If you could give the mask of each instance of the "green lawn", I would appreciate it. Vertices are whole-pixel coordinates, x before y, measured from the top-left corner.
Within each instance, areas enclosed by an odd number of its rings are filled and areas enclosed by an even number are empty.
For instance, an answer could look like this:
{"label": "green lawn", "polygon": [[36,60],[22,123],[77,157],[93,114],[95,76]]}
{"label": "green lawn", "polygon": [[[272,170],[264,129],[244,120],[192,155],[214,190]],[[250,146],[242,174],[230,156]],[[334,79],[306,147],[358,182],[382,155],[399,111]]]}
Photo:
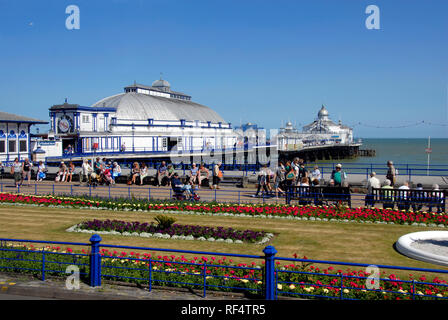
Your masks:
{"label": "green lawn", "polygon": [[[177,219],[175,223],[230,227],[242,229],[263,230],[274,233],[276,237],[267,244],[272,245],[278,250],[278,256],[292,257],[295,252],[299,257],[306,256],[310,259],[365,263],[372,264],[385,264],[401,266],[428,268],[443,268],[408,258],[395,251],[393,245],[400,236],[411,232],[438,229],[410,226],[388,225],[285,220],[281,219],[271,219],[173,214],[169,214]],[[88,242],[90,235],[81,233],[69,233],[64,231],[69,227],[82,221],[93,219],[115,219],[128,221],[151,222],[158,212],[149,213],[141,212],[125,212],[94,210],[64,209],[33,207],[0,206],[0,235],[4,238],[82,242]],[[261,255],[264,245],[248,244],[231,244],[211,242],[173,240],[119,236],[113,235],[102,235],[103,243],[122,245],[146,246],[151,247]]]}

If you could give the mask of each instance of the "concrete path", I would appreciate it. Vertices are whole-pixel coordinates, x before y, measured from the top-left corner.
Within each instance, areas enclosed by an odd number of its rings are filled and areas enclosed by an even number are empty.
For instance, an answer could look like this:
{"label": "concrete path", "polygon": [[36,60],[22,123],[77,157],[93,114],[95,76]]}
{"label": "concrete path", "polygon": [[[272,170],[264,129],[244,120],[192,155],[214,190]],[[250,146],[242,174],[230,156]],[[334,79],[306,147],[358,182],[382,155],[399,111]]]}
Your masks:
{"label": "concrete path", "polygon": [[93,288],[81,282],[79,289],[70,290],[65,287],[65,278],[53,278],[42,281],[29,275],[24,275],[9,273],[0,273],[0,300],[13,300],[17,299],[38,300],[56,299],[71,300],[173,300],[246,300],[250,299],[243,294],[239,293],[214,292],[208,291],[204,299],[202,290],[192,290],[180,288],[174,288],[154,287],[150,293],[147,286],[139,287],[135,285],[123,283],[103,281],[102,286]]}

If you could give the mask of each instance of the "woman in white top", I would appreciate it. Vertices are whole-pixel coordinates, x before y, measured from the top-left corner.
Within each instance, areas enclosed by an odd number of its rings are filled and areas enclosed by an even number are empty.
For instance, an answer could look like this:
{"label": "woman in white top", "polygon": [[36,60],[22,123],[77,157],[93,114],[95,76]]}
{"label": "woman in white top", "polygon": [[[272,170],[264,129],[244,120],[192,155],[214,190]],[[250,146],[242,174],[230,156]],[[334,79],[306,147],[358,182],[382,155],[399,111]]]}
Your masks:
{"label": "woman in white top", "polygon": [[311,173],[311,181],[312,181],[316,179],[320,182],[321,178],[321,174],[320,169],[319,171],[317,164],[315,167],[314,165],[314,169]]}
{"label": "woman in white top", "polygon": [[112,183],[115,183],[115,179],[119,176],[121,175],[121,168],[116,161],[115,163],[114,161],[113,165],[112,174],[112,178],[114,182]]}
{"label": "woman in white top", "polygon": [[82,166],[82,170],[83,180],[84,178],[86,179],[86,183],[89,183],[90,185],[91,179],[91,175],[93,171],[93,169],[91,165],[90,166],[90,162],[87,158],[83,163]]}
{"label": "woman in white top", "polygon": [[43,181],[44,178],[45,180],[46,175],[46,173],[45,175],[46,169],[45,164],[41,161],[39,161],[38,170],[36,178],[36,181]]}
{"label": "woman in white top", "polygon": [[144,178],[147,176],[148,176],[148,169],[145,163],[142,163],[142,165],[140,171],[140,185],[143,185]]}

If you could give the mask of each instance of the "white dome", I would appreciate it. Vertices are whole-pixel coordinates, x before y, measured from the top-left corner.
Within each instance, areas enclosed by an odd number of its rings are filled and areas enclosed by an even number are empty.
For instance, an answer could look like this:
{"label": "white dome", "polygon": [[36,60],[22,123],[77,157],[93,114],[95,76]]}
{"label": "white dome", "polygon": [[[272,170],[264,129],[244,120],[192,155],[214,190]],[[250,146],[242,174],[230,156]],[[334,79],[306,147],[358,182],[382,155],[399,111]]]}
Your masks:
{"label": "white dome", "polygon": [[325,107],[322,104],[322,107],[318,113],[318,118],[328,117],[329,114]]}
{"label": "white dome", "polygon": [[119,119],[130,120],[145,120],[149,119],[160,120],[183,120],[192,121],[197,120],[206,122],[219,123],[226,124],[227,122],[213,110],[206,106],[189,101],[162,97],[132,92],[128,92],[108,97],[97,102],[91,107],[110,107],[116,109],[115,117]]}

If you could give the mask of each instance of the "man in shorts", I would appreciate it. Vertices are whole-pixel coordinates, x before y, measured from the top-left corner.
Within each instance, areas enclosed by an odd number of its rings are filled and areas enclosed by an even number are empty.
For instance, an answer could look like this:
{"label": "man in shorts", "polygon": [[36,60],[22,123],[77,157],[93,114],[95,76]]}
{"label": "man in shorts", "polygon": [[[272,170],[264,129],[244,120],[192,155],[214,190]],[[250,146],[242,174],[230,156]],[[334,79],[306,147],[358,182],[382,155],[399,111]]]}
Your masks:
{"label": "man in shorts", "polygon": [[16,157],[13,164],[11,168],[11,174],[13,174],[15,183],[15,187],[19,187],[22,183],[23,182],[22,169],[22,165],[19,161],[18,157]]}

